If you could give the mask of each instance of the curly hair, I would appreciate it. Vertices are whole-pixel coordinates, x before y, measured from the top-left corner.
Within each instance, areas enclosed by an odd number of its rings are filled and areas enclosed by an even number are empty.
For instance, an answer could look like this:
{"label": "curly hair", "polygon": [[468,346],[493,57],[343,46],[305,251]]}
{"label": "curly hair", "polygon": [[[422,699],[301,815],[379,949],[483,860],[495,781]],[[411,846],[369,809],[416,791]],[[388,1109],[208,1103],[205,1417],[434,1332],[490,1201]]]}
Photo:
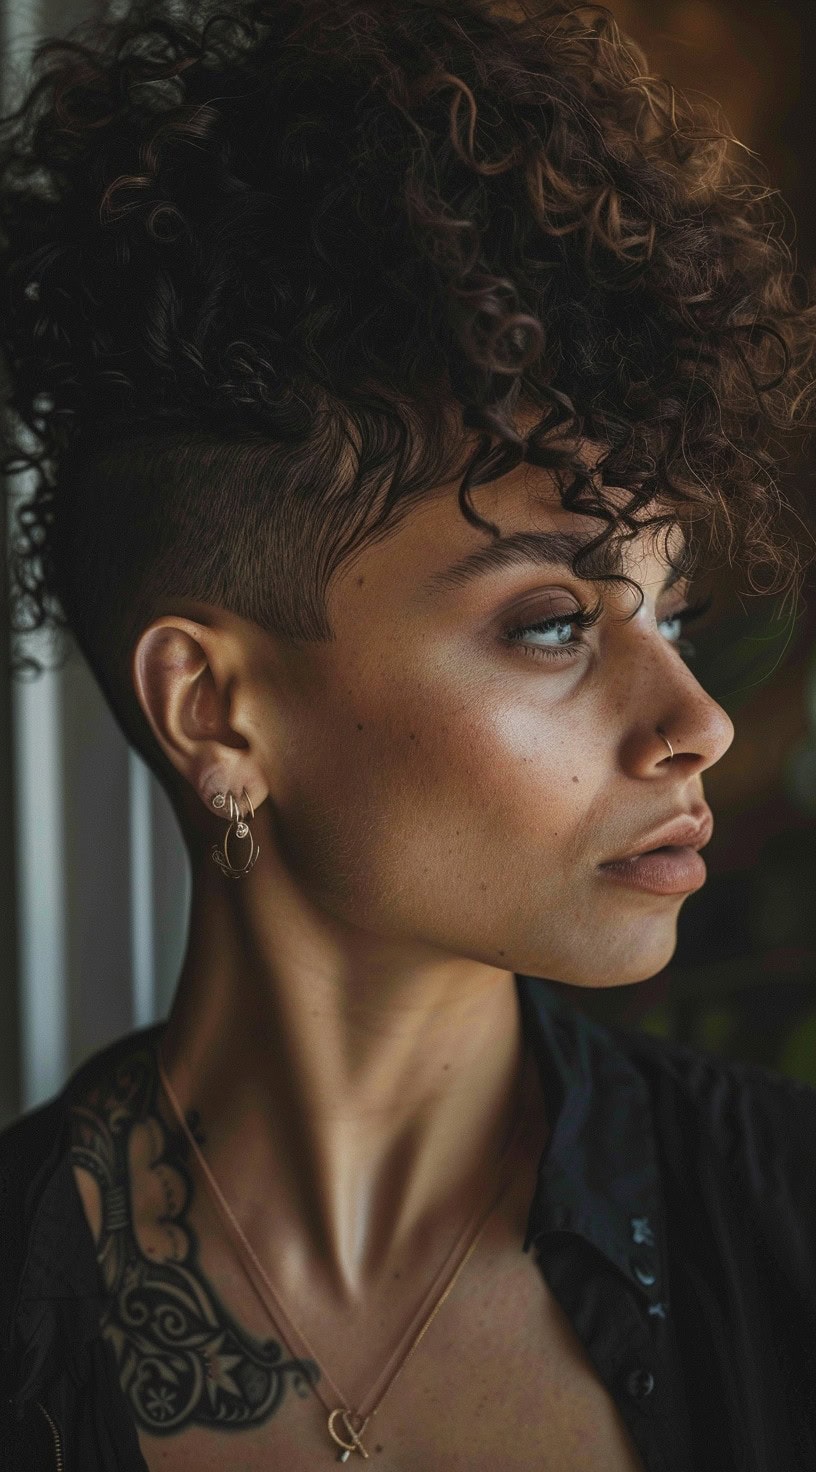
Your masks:
{"label": "curly hair", "polygon": [[[12,540],[12,629],[70,628],[129,738],[154,760],[157,752],[128,685],[125,662],[140,631],[174,597],[213,602],[289,640],[330,640],[325,597],[330,578],[361,548],[386,535],[434,486],[459,479],[459,506],[468,523],[498,534],[472,507],[469,492],[526,460],[553,472],[564,508],[602,520],[595,545],[682,524],[686,565],[726,552],[755,589],[760,566],[771,570],[765,591],[796,586],[802,567],[795,541],[780,531],[786,501],[776,477],[780,456],[813,400],[814,310],[789,248],[780,202],[709,105],[683,97],[654,75],[604,7],[538,0],[239,0],[226,13],[204,0],[137,0],[123,17],[92,20],[36,47],[31,85],[19,107],[0,120],[1,345],[9,376],[1,469],[35,477]],[[536,423],[523,435],[514,416],[525,405]],[[589,470],[586,442],[603,452]]]}

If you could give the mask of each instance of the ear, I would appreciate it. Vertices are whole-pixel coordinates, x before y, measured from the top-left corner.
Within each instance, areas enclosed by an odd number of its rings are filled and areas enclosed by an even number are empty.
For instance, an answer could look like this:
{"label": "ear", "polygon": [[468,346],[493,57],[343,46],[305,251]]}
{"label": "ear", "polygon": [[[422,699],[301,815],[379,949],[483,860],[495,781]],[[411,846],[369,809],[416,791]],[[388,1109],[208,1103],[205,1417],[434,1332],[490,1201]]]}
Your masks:
{"label": "ear", "polygon": [[192,787],[209,810],[215,793],[232,791],[238,801],[245,787],[256,809],[269,793],[266,779],[251,737],[253,726],[250,683],[241,678],[243,670],[240,642],[230,631],[171,614],[157,619],[141,633],[131,658],[131,677],[137,698],[156,739],[170,762]]}

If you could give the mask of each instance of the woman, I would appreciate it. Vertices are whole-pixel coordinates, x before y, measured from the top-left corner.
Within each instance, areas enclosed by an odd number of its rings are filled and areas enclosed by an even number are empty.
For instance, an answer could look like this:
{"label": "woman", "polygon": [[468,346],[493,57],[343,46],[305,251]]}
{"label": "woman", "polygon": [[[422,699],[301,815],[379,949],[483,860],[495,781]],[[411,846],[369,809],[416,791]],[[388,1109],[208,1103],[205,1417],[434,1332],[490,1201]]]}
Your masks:
{"label": "woman", "polygon": [[590,988],[644,981],[671,959],[681,904],[706,878],[700,851],[712,834],[703,774],[728,751],[734,728],[689,668],[692,580],[729,560],[795,591],[800,570],[784,541],[773,465],[812,387],[813,314],[800,300],[765,195],[713,121],[654,78],[605,12],[542,2],[509,8],[476,0],[262,0],[218,12],[149,2],[44,49],[26,104],[3,124],[4,341],[20,428],[6,458],[38,472],[14,559],[28,616],[71,628],[125,733],[167,787],[194,871],[188,945],[169,1018],[93,1056],[55,1097],[1,1137],[4,1466],[72,1469],[308,1469],[360,1458],[394,1472],[449,1468],[786,1472],[816,1465],[816,1206],[809,1180],[816,1093],[779,1075],[591,1022],[547,982]]}

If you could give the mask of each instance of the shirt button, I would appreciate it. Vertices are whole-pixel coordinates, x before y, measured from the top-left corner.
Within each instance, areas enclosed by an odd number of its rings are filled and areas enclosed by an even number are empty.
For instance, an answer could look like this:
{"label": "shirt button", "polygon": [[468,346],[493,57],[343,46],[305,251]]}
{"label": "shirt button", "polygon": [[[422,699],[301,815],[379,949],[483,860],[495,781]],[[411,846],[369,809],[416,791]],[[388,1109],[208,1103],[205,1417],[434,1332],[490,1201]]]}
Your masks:
{"label": "shirt button", "polygon": [[653,1374],[649,1371],[642,1367],[636,1367],[629,1372],[626,1379],[626,1390],[631,1397],[639,1401],[643,1400],[650,1395],[654,1387],[655,1382]]}
{"label": "shirt button", "polygon": [[653,1230],[650,1221],[648,1217],[631,1217],[630,1224],[633,1242],[637,1245],[655,1246]]}
{"label": "shirt button", "polygon": [[643,1260],[633,1257],[630,1261],[632,1269],[636,1278],[641,1285],[646,1287],[651,1286],[655,1283],[656,1277],[655,1273]]}

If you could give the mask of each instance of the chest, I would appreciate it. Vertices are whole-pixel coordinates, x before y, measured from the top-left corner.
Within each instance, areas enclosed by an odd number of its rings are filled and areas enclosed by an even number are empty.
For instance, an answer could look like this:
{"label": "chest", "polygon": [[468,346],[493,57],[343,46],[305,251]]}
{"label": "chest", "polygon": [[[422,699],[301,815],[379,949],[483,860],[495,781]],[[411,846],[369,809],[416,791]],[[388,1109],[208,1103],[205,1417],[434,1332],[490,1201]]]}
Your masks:
{"label": "chest", "polygon": [[[644,1467],[614,1400],[598,1376],[582,1344],[532,1258],[517,1251],[480,1264],[456,1288],[393,1383],[361,1436],[376,1472],[440,1472],[467,1468],[469,1472],[514,1472],[534,1468],[541,1472],[643,1472]],[[263,1417],[241,1430],[220,1429],[216,1417],[219,1393],[212,1393],[212,1415],[206,1425],[190,1423],[172,1435],[138,1431],[142,1453],[150,1472],[266,1472],[279,1468],[292,1472],[320,1472],[340,1456],[327,1431],[327,1410],[314,1388],[287,1371],[284,1357],[276,1395]],[[241,1379],[242,1367],[223,1354],[215,1369],[216,1380],[233,1385]],[[343,1345],[336,1341],[325,1361],[333,1379],[343,1386]],[[346,1355],[349,1365],[366,1359],[352,1330]],[[355,1452],[347,1464],[363,1463]]]}

